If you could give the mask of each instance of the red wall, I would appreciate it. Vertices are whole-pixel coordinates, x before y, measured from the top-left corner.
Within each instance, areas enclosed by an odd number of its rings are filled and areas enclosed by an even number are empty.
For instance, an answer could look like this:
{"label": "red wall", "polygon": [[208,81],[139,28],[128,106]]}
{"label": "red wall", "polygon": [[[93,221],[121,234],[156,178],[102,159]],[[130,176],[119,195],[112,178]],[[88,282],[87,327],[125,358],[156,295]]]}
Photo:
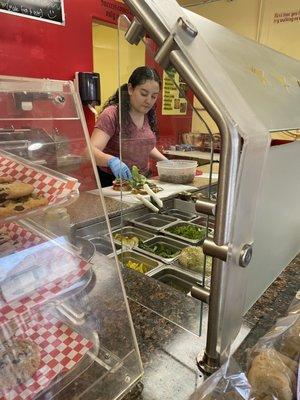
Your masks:
{"label": "red wall", "polygon": [[[123,5],[113,0],[64,0],[66,25],[63,26],[4,13],[0,13],[0,75],[6,75],[67,80],[73,80],[76,71],[93,71],[92,31],[92,22],[93,18],[110,23],[115,23],[119,14],[124,12],[127,8]],[[93,123],[93,117],[90,112],[86,112],[89,128],[92,129]]]}

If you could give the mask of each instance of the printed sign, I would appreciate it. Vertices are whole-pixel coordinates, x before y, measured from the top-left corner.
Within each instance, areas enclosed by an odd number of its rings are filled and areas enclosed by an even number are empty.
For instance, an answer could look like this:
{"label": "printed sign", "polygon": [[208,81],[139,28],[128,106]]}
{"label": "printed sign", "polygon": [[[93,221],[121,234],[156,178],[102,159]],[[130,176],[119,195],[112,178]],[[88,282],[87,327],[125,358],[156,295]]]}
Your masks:
{"label": "printed sign", "polygon": [[64,14],[63,0],[0,0],[0,12],[17,15],[24,17],[31,18],[57,24],[64,24],[65,19]]}
{"label": "printed sign", "polygon": [[117,1],[104,0],[100,0],[100,4],[105,13],[105,16],[110,23],[117,24],[119,16],[123,14],[128,15],[126,16],[131,15],[127,6],[121,3],[115,2]]}
{"label": "printed sign", "polygon": [[163,88],[162,111],[162,115],[186,115],[187,109],[186,93],[188,88],[185,82],[182,81],[179,75],[174,68],[170,68],[167,72],[165,70],[163,73]]}

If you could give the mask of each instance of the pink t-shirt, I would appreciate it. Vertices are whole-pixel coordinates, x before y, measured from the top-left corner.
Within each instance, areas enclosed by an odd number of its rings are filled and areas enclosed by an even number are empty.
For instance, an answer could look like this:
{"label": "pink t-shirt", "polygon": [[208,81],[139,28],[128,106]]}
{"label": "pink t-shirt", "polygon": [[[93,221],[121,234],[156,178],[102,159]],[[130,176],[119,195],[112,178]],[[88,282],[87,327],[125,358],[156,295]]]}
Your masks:
{"label": "pink t-shirt", "polygon": [[[139,169],[142,174],[146,174],[149,169],[149,154],[156,145],[156,139],[155,135],[151,129],[149,124],[147,115],[145,115],[143,127],[139,128],[135,125],[130,116],[129,117],[129,121],[123,129],[121,140],[121,146],[122,160],[130,168],[135,164]],[[120,127],[118,121],[118,107],[115,105],[111,105],[104,109],[100,115],[94,127],[101,129],[111,137],[104,151],[105,153],[120,157]]]}

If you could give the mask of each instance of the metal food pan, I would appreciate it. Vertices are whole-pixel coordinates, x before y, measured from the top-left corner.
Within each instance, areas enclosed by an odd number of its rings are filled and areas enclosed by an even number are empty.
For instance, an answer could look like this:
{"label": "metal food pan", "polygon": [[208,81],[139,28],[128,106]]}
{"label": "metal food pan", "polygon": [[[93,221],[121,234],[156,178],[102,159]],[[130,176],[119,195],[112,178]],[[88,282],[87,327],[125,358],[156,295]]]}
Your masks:
{"label": "metal food pan", "polygon": [[200,277],[179,268],[169,265],[157,269],[150,275],[154,278],[177,290],[187,294],[191,291],[192,287],[193,286],[200,282]]}
{"label": "metal food pan", "polygon": [[176,218],[171,216],[153,213],[148,213],[150,214],[147,214],[132,220],[131,222],[135,225],[141,226],[151,230],[154,231],[158,231],[179,220]]}
{"label": "metal food pan", "polygon": [[182,211],[174,208],[175,209],[170,209],[165,211],[165,214],[172,216],[183,221],[191,221],[191,220],[196,218],[197,216],[196,214],[187,212],[186,211]]}
{"label": "metal food pan", "polygon": [[[186,244],[168,237],[159,235],[147,241],[146,244],[149,246],[157,244],[162,244],[172,249],[176,252],[183,249],[187,246]],[[152,252],[142,249],[138,246],[135,250],[161,261],[164,263],[169,264],[173,262],[177,257],[178,259],[179,254],[171,258],[166,258],[158,255]]]}
{"label": "metal food pan", "polygon": [[[207,219],[207,217],[203,216],[199,216],[194,219],[193,218],[190,222],[201,226],[206,227]],[[214,221],[211,216],[208,223],[208,227],[211,229],[214,229]]]}
{"label": "metal food pan", "polygon": [[[168,236],[175,237],[173,238],[179,239],[188,243],[196,245],[202,244],[205,238],[205,236],[204,235],[203,239],[197,240],[199,239],[190,239],[183,236],[178,235],[168,231],[169,228],[183,225],[194,226],[197,228],[203,228],[205,231],[205,227],[203,227],[197,224],[186,222],[179,221],[181,222],[176,222],[172,224],[167,227],[162,229],[161,232]],[[212,231],[209,227],[209,233],[212,234]]]}
{"label": "metal food pan", "polygon": [[158,267],[162,266],[162,263],[152,258],[150,258],[137,252],[130,250],[127,251],[119,252],[118,257],[119,261],[126,267],[126,265],[125,265],[127,261],[131,260],[135,262],[142,263],[146,264],[148,268],[148,271],[143,274],[148,275],[150,275],[155,272],[155,271]]}
{"label": "metal food pan", "polygon": [[[124,236],[134,236],[138,237],[141,241],[145,241],[150,239],[154,237],[154,234],[148,231],[132,226],[124,226],[124,227],[113,231],[112,234],[121,234]],[[115,243],[121,244],[121,242],[117,240],[113,239]],[[104,236],[108,238],[110,238],[109,233]]]}

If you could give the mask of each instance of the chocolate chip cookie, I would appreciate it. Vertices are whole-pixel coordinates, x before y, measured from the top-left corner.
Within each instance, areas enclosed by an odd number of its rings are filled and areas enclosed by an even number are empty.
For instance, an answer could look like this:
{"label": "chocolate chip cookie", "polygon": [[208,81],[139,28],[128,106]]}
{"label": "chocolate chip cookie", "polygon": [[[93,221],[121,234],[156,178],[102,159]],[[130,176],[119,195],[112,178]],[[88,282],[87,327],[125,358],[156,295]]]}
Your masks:
{"label": "chocolate chip cookie", "polygon": [[38,346],[33,342],[27,339],[10,341],[0,346],[0,389],[10,389],[29,380],[39,368],[41,359]]}
{"label": "chocolate chip cookie", "polygon": [[48,199],[42,196],[40,196],[31,195],[19,199],[15,199],[7,200],[1,203],[0,201],[0,217],[6,217],[8,216],[17,214],[34,209],[38,207],[43,206],[48,204]]}
{"label": "chocolate chip cookie", "polygon": [[0,202],[11,199],[16,199],[21,197],[30,195],[33,192],[34,188],[31,184],[15,181],[16,182],[8,183],[0,183]]}

